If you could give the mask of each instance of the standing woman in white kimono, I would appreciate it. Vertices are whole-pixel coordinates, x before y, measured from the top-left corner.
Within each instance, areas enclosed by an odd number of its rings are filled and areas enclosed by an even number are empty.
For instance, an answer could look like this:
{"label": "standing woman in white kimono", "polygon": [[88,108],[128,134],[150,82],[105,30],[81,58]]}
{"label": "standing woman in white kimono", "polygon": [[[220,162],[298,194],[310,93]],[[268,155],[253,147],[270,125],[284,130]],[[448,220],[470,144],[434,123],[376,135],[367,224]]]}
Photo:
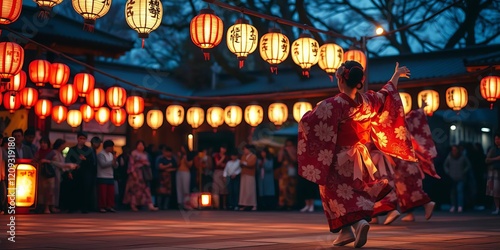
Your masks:
{"label": "standing woman in white kimono", "polygon": [[[374,202],[387,194],[391,189],[387,181],[375,181],[373,175],[377,170],[373,164],[365,144],[372,140],[379,150],[387,154],[407,160],[415,161],[414,153],[408,133],[405,127],[404,114],[402,103],[397,88],[399,77],[409,77],[410,71],[405,67],[400,67],[397,62],[393,78],[378,92],[369,91],[362,94],[357,91],[363,87],[364,74],[362,66],[354,61],[348,61],[338,69],[336,75],[341,93],[323,101],[311,111],[304,115],[299,125],[298,144],[297,150],[300,175],[312,182],[319,184],[323,206],[331,232],[340,232],[339,236],[332,244],[341,246],[353,242],[355,247],[361,247],[366,244],[369,227],[368,221],[373,213]],[[352,232],[351,225],[356,232]]]}

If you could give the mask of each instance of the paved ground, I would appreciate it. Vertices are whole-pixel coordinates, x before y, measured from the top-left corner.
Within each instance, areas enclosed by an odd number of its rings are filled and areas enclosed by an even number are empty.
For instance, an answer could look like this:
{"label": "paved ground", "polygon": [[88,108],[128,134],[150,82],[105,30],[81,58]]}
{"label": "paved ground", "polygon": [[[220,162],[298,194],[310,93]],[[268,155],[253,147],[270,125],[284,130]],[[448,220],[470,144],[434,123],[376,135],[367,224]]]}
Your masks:
{"label": "paved ground", "polygon": [[[8,242],[6,233],[8,220],[8,216],[0,216],[1,249],[149,249],[253,249],[330,249],[335,235],[328,232],[322,211],[304,215],[297,212],[243,212],[221,211],[171,211],[149,212],[121,212],[114,214],[96,214],[17,215],[16,220],[15,243]],[[369,240],[363,249],[500,249],[500,216],[490,216],[487,212],[477,213],[451,214],[437,211],[431,221],[425,221],[422,212],[417,212],[417,221],[412,223],[397,221],[392,226],[372,225],[369,234]],[[338,249],[353,249],[353,243],[344,247],[334,247]]]}

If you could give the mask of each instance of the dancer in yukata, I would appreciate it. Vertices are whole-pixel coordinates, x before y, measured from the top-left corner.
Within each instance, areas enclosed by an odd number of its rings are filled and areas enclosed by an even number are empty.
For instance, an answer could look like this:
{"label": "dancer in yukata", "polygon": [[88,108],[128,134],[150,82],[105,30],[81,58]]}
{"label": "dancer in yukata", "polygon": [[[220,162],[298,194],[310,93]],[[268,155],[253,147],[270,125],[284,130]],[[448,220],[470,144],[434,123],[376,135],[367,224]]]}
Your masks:
{"label": "dancer in yukata", "polygon": [[375,181],[373,174],[377,171],[370,157],[366,144],[372,140],[379,150],[389,155],[411,161],[416,161],[410,138],[405,126],[403,106],[397,88],[399,77],[409,77],[410,72],[407,67],[400,67],[397,62],[394,74],[390,81],[378,92],[369,91],[362,94],[357,91],[363,87],[364,74],[362,66],[354,61],[347,61],[338,70],[336,74],[339,89],[341,93],[323,101],[312,110],[304,115],[299,125],[298,144],[297,150],[300,175],[308,180],[319,184],[323,206],[331,232],[341,232],[333,244],[339,246],[354,242],[354,247],[361,247],[366,244],[369,227],[368,221],[372,217],[374,202],[385,196],[391,189],[386,180],[380,181]]}
{"label": "dancer in yukata", "polygon": [[[383,224],[387,225],[390,224],[400,216],[400,212],[409,214],[402,219],[405,221],[414,221],[414,217],[411,212],[415,207],[424,206],[425,214],[426,219],[431,219],[435,204],[422,189],[422,181],[425,173],[434,178],[441,179],[436,172],[432,159],[437,156],[437,152],[426,117],[422,109],[414,110],[406,114],[406,120],[408,131],[410,132],[412,144],[418,159],[418,163],[399,160],[383,154],[378,150],[371,151],[372,157],[379,170],[375,177],[388,179],[394,188],[385,198],[375,204],[372,223],[378,223],[377,216],[387,214],[387,217]],[[400,211],[397,211],[398,204]]]}

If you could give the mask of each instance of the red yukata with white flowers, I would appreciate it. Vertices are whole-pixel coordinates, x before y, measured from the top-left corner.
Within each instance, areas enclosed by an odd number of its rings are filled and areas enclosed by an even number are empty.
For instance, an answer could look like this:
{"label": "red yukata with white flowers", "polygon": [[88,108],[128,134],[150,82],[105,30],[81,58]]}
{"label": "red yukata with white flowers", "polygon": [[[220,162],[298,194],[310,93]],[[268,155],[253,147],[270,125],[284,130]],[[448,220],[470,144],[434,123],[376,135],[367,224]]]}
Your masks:
{"label": "red yukata with white flowers", "polygon": [[398,92],[393,84],[389,82],[378,92],[371,91],[356,94],[357,102],[343,93],[324,100],[311,111],[305,114],[299,124],[298,143],[298,153],[299,174],[306,179],[320,185],[320,191],[324,209],[331,232],[338,232],[342,227],[350,225],[362,219],[369,219],[373,212],[374,202],[379,198],[381,193],[387,194],[387,182],[381,184],[373,180],[373,174],[377,171],[371,160],[366,144],[371,141],[385,154],[411,161],[416,161],[408,132],[405,125],[403,106]]}
{"label": "red yukata with white flowers", "polygon": [[422,184],[424,173],[439,180],[440,178],[436,171],[432,160],[437,156],[437,152],[426,117],[422,109],[409,112],[406,118],[408,130],[411,135],[413,147],[419,162],[411,162],[395,159],[396,166],[394,169],[394,175],[395,189],[399,206],[402,213],[408,212],[408,210],[424,205],[432,200],[428,196],[424,191]]}

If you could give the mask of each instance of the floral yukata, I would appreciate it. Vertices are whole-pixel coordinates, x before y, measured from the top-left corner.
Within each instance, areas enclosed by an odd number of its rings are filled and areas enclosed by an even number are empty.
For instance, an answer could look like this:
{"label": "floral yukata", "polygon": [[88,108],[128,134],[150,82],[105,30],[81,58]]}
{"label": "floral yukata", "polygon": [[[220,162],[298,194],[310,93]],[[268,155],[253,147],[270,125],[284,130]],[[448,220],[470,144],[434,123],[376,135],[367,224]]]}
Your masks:
{"label": "floral yukata", "polygon": [[412,144],[419,162],[410,162],[398,159],[393,160],[388,156],[383,156],[386,162],[378,164],[379,169],[386,167],[387,172],[379,171],[381,178],[386,178],[390,180],[394,188],[385,198],[375,204],[374,211],[374,216],[380,215],[391,211],[397,208],[399,202],[400,211],[404,213],[413,208],[421,206],[431,201],[430,197],[422,190],[422,181],[425,173],[435,178],[440,178],[435,169],[432,159],[437,156],[437,152],[426,117],[422,109],[410,111],[406,116],[406,120],[408,131],[410,132]]}
{"label": "floral yukata", "polygon": [[372,161],[366,145],[371,141],[385,154],[411,161],[416,161],[409,134],[406,129],[403,108],[399,94],[394,85],[390,81],[378,92],[369,91],[363,94],[357,94],[357,101],[342,93],[323,101],[311,111],[304,115],[299,125],[298,146],[297,150],[300,176],[319,185],[323,206],[331,232],[338,232],[342,227],[350,225],[362,219],[370,220],[373,210],[374,202],[387,194],[390,189],[385,189],[387,182],[382,185],[375,181],[373,175],[377,170]]}

